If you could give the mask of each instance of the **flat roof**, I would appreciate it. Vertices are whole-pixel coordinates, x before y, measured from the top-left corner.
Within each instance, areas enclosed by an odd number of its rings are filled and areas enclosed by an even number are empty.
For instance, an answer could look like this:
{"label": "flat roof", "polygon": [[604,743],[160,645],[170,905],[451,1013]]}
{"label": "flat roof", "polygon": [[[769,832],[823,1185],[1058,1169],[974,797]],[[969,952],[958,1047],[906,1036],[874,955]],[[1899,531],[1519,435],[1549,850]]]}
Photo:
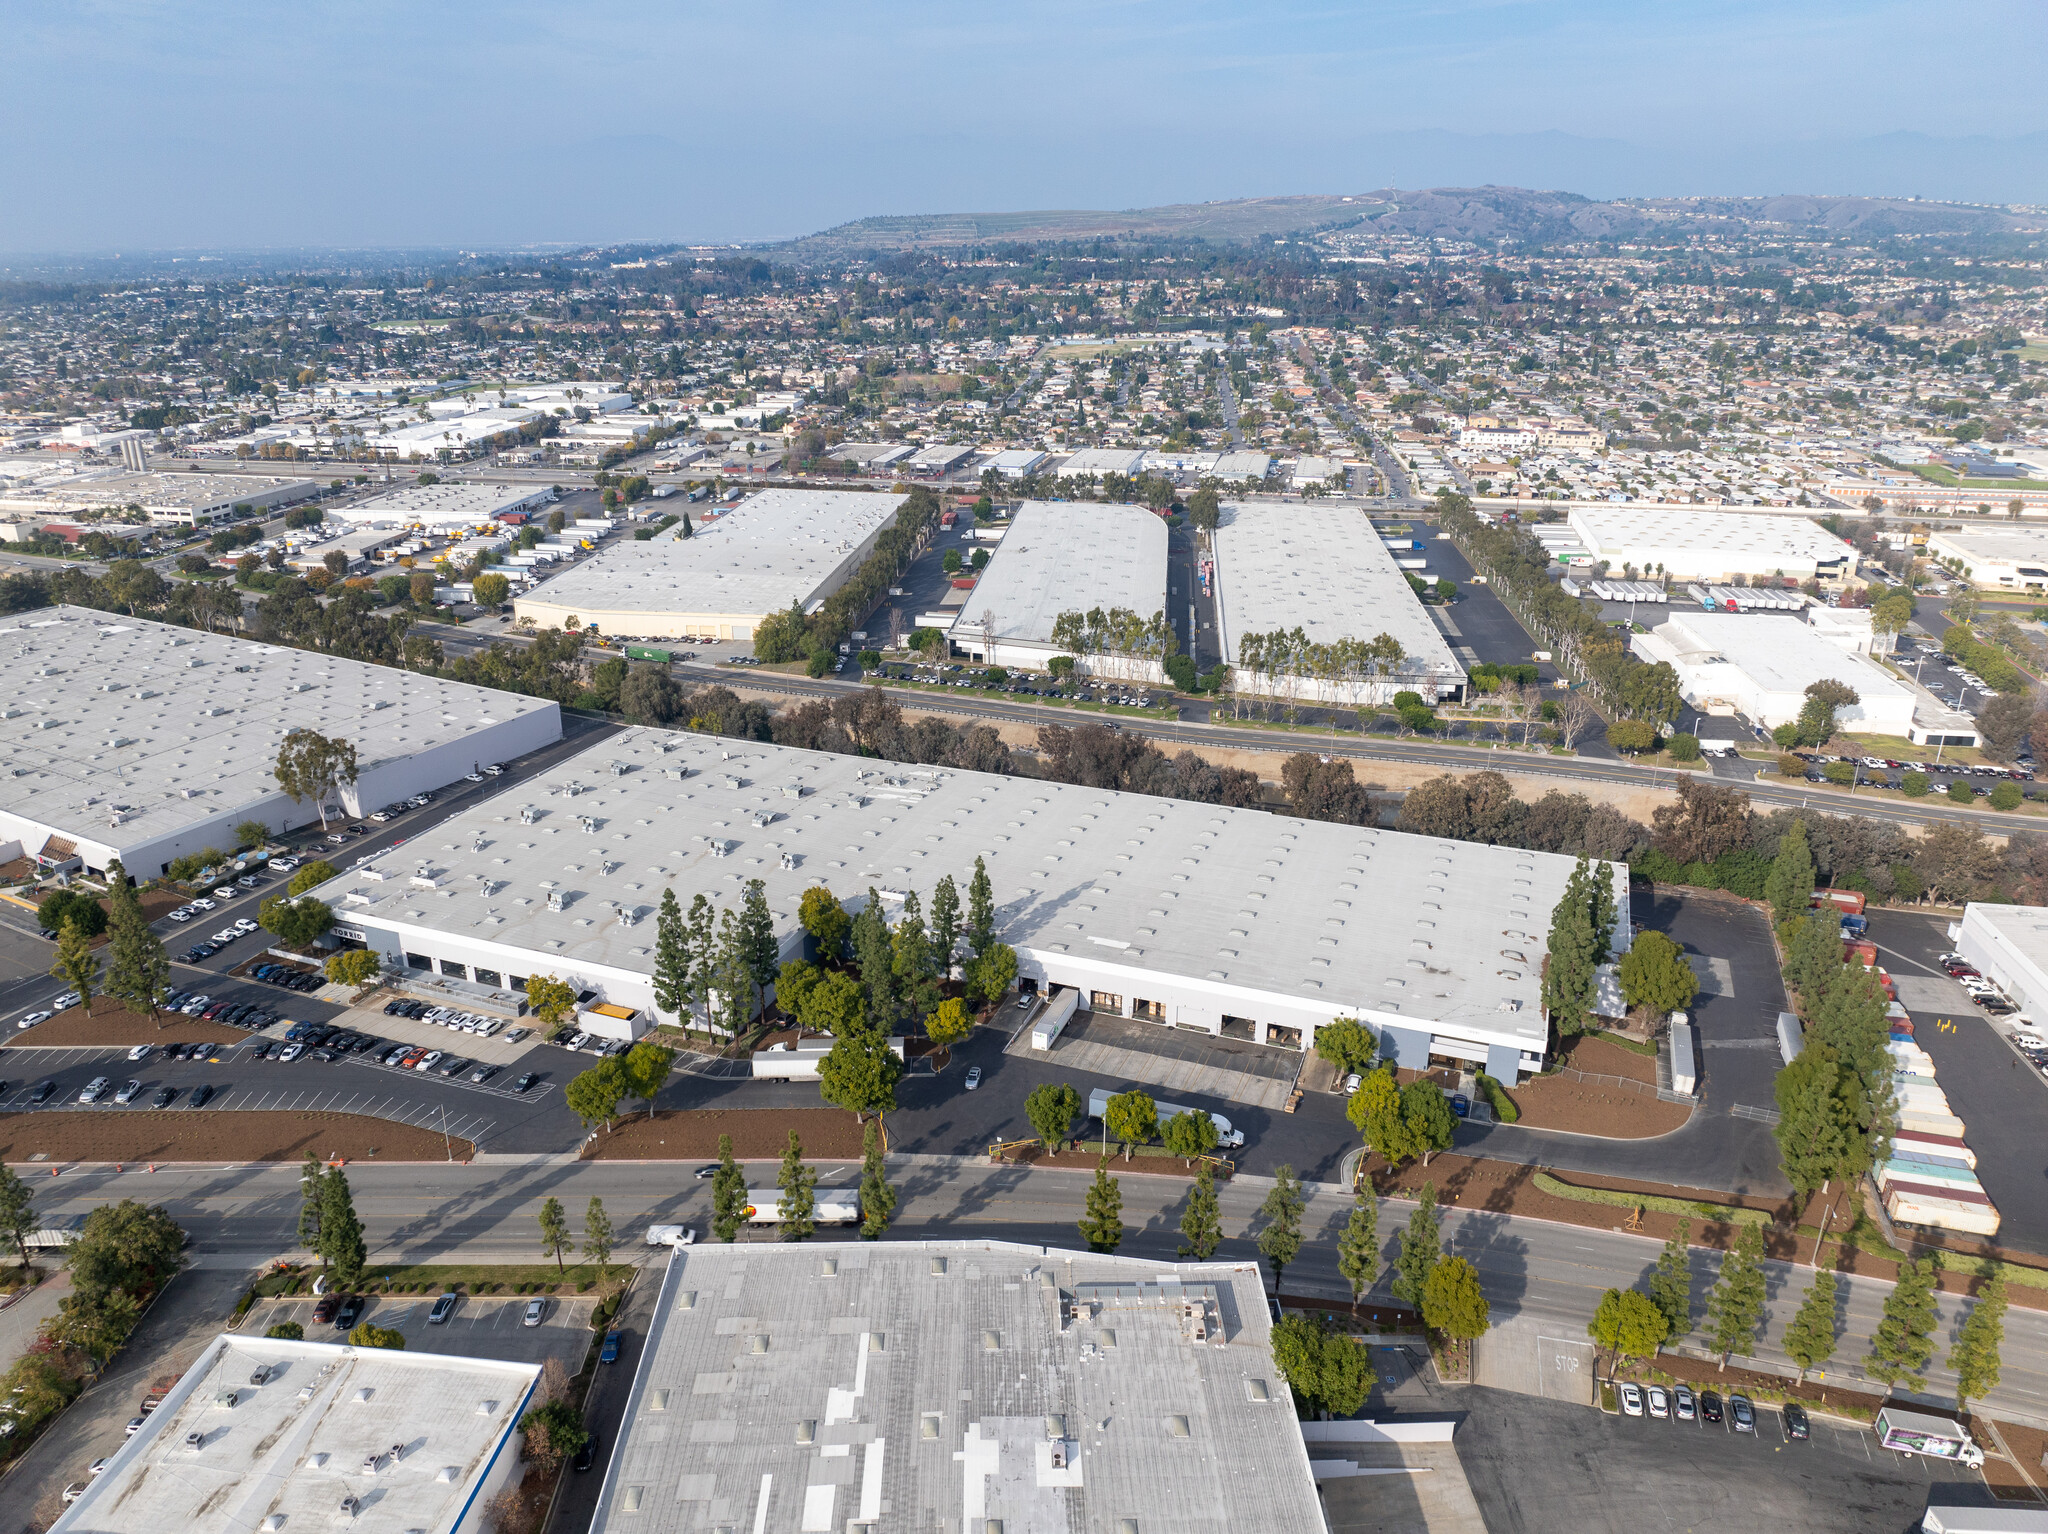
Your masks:
{"label": "flat roof", "polygon": [[1574,507],[1567,519],[1588,541],[1589,553],[1610,558],[1629,550],[1660,548],[1721,552],[1829,563],[1853,554],[1848,543],[1802,517],[1707,509]]}
{"label": "flat roof", "polygon": [[1999,528],[1979,527],[1940,527],[1930,531],[1929,546],[1940,544],[1963,556],[2012,562],[2048,563],[2048,528],[2013,525]]}
{"label": "flat roof", "polygon": [[1059,474],[1066,475],[1095,474],[1100,475],[1114,473],[1129,476],[1138,472],[1144,460],[1144,450],[1133,448],[1086,448],[1075,452],[1060,465]]}
{"label": "flat roof", "polygon": [[[52,1534],[157,1534],[176,1529],[255,1531],[280,1514],[279,1529],[328,1528],[339,1522],[357,1534],[445,1534],[459,1526],[476,1528],[471,1502],[504,1456],[517,1453],[510,1437],[540,1373],[539,1365],[275,1338],[222,1335],[207,1347],[172,1392],[53,1526]],[[349,1495],[360,1499],[352,1519],[337,1512]],[[250,1376],[267,1364],[270,1377],[254,1386]],[[194,1431],[205,1435],[196,1448],[185,1442]]]}
{"label": "flat roof", "polygon": [[0,498],[11,509],[55,510],[63,508],[86,509],[133,504],[160,510],[205,510],[245,502],[255,503],[297,494],[311,494],[321,487],[314,481],[300,477],[277,477],[203,473],[113,472],[9,487]]}
{"label": "flat roof", "polygon": [[1848,650],[1793,614],[1738,614],[1680,611],[1652,630],[1680,658],[1694,664],[1711,663],[1716,656],[1738,669],[1767,692],[1797,694],[1822,677],[1834,677],[1850,684],[1866,704],[1875,698],[1913,700],[1914,692],[1867,657]]}
{"label": "flat roof", "polygon": [[1165,610],[1168,585],[1168,533],[1164,520],[1145,508],[1087,502],[1031,502],[1021,505],[955,623],[955,634],[979,634],[985,616],[993,616],[997,638],[1051,643],[1054,624],[1061,612],[1124,608],[1145,620]]}
{"label": "flat roof", "polygon": [[714,520],[696,523],[693,537],[681,539],[679,522],[666,538],[621,543],[538,586],[519,600],[594,611],[666,613],[688,612],[765,615],[808,604],[854,555],[889,524],[908,496],[864,491],[767,489],[750,496]]}
{"label": "flat roof", "polygon": [[0,618],[0,651],[12,682],[0,719],[0,755],[12,776],[0,776],[0,809],[43,825],[90,832],[91,839],[122,847],[152,841],[280,792],[272,774],[280,741],[295,725],[323,723],[355,744],[360,775],[386,760],[409,757],[515,717],[558,708],[548,701],[317,653],[65,606]]}
{"label": "flat roof", "polygon": [[422,524],[481,523],[495,518],[501,511],[516,510],[546,499],[551,492],[543,486],[462,482],[400,488],[366,501],[328,510],[327,518],[358,524],[402,526],[417,522]]}
{"label": "flat roof", "polygon": [[[1575,866],[1567,857],[1024,778],[927,767],[649,728],[630,728],[337,877],[319,891],[345,920],[511,948],[558,972],[605,968],[644,976],[653,972],[654,912],[664,890],[736,902],[746,879],[761,878],[781,935],[793,938],[801,892],[822,883],[844,900],[916,889],[922,898],[947,874],[964,887],[978,855],[986,860],[1005,942],[1057,959],[1064,954],[1143,975],[1187,977],[1343,1010],[1370,1008],[1522,1038],[1541,1051],[1544,1039],[1538,968],[1550,914]],[[417,865],[427,864],[433,887],[413,885]]]}
{"label": "flat roof", "polygon": [[593,1534],[630,1534],[644,1528],[838,1530],[854,1525],[1046,1534],[1097,1534],[1122,1524],[1186,1534],[1322,1534],[1322,1510],[1289,1390],[1273,1365],[1265,1292],[1255,1263],[1184,1264],[990,1242],[813,1243],[675,1248],[592,1523]]}
{"label": "flat roof", "polygon": [[1399,641],[1412,666],[1437,676],[1463,679],[1465,670],[1422,604],[1367,514],[1353,507],[1225,502],[1214,537],[1219,620],[1225,655],[1235,665],[1239,635],[1301,628],[1312,642],[1329,643],[1344,637],[1369,641],[1384,632]]}

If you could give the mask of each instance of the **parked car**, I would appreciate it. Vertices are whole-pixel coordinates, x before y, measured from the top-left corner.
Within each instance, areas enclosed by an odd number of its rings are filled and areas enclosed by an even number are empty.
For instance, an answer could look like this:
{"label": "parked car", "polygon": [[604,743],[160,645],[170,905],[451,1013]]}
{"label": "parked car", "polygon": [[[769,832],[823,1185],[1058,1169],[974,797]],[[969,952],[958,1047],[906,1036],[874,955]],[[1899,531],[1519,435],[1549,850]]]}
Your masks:
{"label": "parked car", "polygon": [[1710,1390],[1701,1392],[1699,1399],[1699,1408],[1701,1417],[1704,1422],[1718,1424],[1722,1423],[1724,1419],[1721,1399],[1716,1392]]}
{"label": "parked car", "polygon": [[179,1088],[169,1085],[161,1086],[152,1099],[151,1107],[161,1109],[168,1107],[178,1094]]}
{"label": "parked car", "polygon": [[1648,1413],[1652,1418],[1668,1419],[1670,1410],[1668,1394],[1661,1386],[1651,1385],[1646,1390]]}
{"label": "parked car", "polygon": [[513,1086],[513,1090],[518,1093],[525,1093],[541,1079],[536,1072],[528,1072],[518,1077]]}
{"label": "parked car", "polygon": [[1644,1404],[1641,1390],[1634,1382],[1621,1382],[1618,1387],[1621,1408],[1625,1415],[1639,1417],[1644,1416]]}
{"label": "parked car", "polygon": [[524,1311],[522,1323],[526,1327],[537,1327],[545,1320],[547,1313],[547,1300],[541,1296],[530,1300]]}
{"label": "parked car", "polygon": [[1786,1403],[1782,1410],[1782,1414],[1785,1433],[1789,1439],[1806,1440],[1810,1438],[1810,1426],[1807,1414],[1803,1408],[1795,1403]]}
{"label": "parked car", "polygon": [[45,1104],[57,1089],[54,1080],[47,1079],[37,1084],[30,1095],[30,1101],[37,1105]]}
{"label": "parked car", "polygon": [[456,1293],[448,1292],[441,1295],[434,1304],[427,1318],[428,1323],[434,1325],[444,1324],[451,1317],[459,1302],[459,1297]]}
{"label": "parked car", "polygon": [[611,1364],[617,1361],[620,1350],[620,1333],[617,1330],[606,1332],[601,1348],[599,1359],[600,1364]]}
{"label": "parked car", "polygon": [[470,1072],[468,1079],[473,1083],[483,1083],[496,1073],[498,1067],[486,1064],[478,1067]]}
{"label": "parked car", "polygon": [[129,1052],[126,1059],[131,1063],[137,1063],[147,1060],[153,1052],[154,1046],[147,1044],[136,1045]]}
{"label": "parked car", "polygon": [[1735,1431],[1739,1433],[1753,1433],[1756,1428],[1754,1409],[1748,1398],[1740,1393],[1730,1394],[1728,1401],[1728,1409]]}
{"label": "parked car", "polygon": [[969,1068],[964,1081],[964,1088],[968,1091],[976,1091],[981,1083],[982,1075],[982,1069],[979,1065]]}
{"label": "parked car", "polygon": [[103,1076],[94,1078],[81,1091],[77,1100],[81,1103],[95,1103],[104,1095],[110,1083],[108,1078]]}
{"label": "parked car", "polygon": [[572,1469],[577,1472],[586,1472],[593,1466],[598,1450],[600,1439],[593,1433],[572,1460]]}
{"label": "parked car", "polygon": [[1680,1421],[1694,1421],[1697,1417],[1697,1405],[1695,1396],[1689,1386],[1677,1385],[1673,1391],[1674,1417]]}
{"label": "parked car", "polygon": [[130,1079],[115,1093],[115,1102],[124,1105],[130,1103],[141,1092],[143,1084],[139,1079]]}
{"label": "parked car", "polygon": [[317,1300],[311,1317],[315,1323],[325,1323],[331,1321],[339,1304],[339,1297],[331,1294],[321,1297]]}
{"label": "parked car", "polygon": [[195,1109],[203,1107],[210,1099],[216,1090],[213,1085],[202,1083],[193,1089],[186,1105],[188,1109]]}
{"label": "parked car", "polygon": [[366,1305],[364,1297],[350,1294],[342,1303],[336,1311],[333,1324],[336,1330],[347,1331],[354,1327],[362,1315]]}

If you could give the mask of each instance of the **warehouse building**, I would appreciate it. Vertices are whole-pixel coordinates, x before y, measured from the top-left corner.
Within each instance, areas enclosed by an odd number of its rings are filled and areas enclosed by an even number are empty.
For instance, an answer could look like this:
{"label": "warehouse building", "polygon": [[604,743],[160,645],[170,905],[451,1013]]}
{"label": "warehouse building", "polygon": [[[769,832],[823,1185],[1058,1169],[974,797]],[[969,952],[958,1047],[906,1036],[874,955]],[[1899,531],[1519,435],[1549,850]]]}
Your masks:
{"label": "warehouse building", "polygon": [[749,641],[763,618],[795,606],[808,613],[824,602],[866,558],[908,497],[889,493],[770,489],[749,497],[729,512],[682,537],[682,522],[652,540],[623,542],[515,599],[515,616],[550,629],[574,623],[587,630],[634,638],[698,637]]}
{"label": "warehouse building", "polygon": [[236,846],[236,826],[252,819],[277,832],[319,820],[316,804],[292,802],[273,776],[280,742],[290,729],[305,726],[355,745],[359,778],[328,801],[353,816],[460,779],[483,764],[509,760],[561,739],[560,710],[555,703],[379,666],[72,607],[56,607],[0,619],[0,649],[14,681],[0,717],[0,860],[25,855],[55,870],[77,865],[98,873],[115,857],[136,878],[159,877],[178,856]]}
{"label": "warehouse building", "polygon": [[1054,643],[1054,628],[1061,614],[1123,609],[1145,621],[1164,613],[1167,597],[1168,532],[1163,519],[1143,507],[1079,502],[1027,502],[1021,507],[950,631],[954,651],[981,662],[1043,671],[1055,655],[1074,655],[1078,672],[1159,683],[1165,680],[1160,657],[1086,653]]}
{"label": "warehouse building", "polygon": [[324,492],[320,485],[308,479],[230,474],[119,472],[23,485],[0,491],[0,514],[46,519],[75,516],[94,510],[140,506],[154,526],[197,526],[231,515],[237,507],[268,509],[312,500]]}
{"label": "warehouse building", "polygon": [[1979,527],[1937,529],[1928,534],[1926,556],[1942,565],[1949,573],[1983,589],[2023,591],[2033,593],[2048,591],[2048,529],[2014,525],[2005,528]]}
{"label": "warehouse building", "polygon": [[1567,521],[1594,562],[1606,561],[1610,574],[1624,573],[1628,566],[1644,574],[1661,574],[1675,581],[1728,581],[1739,575],[1748,578],[1781,576],[1796,580],[1848,578],[1856,572],[1856,558],[1852,546],[1804,518],[1760,513],[1681,508],[1574,507]]}
{"label": "warehouse building", "polygon": [[1143,449],[1125,448],[1086,448],[1073,453],[1060,464],[1057,473],[1063,477],[1122,475],[1128,477],[1140,472],[1145,456]]}
{"label": "warehouse building", "polygon": [[[552,975],[640,1016],[635,1032],[654,1020],[654,914],[667,887],[687,907],[698,892],[729,908],[752,878],[763,882],[785,960],[803,951],[797,912],[803,890],[821,884],[855,909],[871,890],[891,905],[949,875],[964,889],[980,856],[992,880],[1002,940],[1014,947],[1025,982],[1076,989],[1086,1010],[1300,1049],[1334,1017],[1355,1016],[1386,1037],[1405,1066],[1464,1061],[1510,1084],[1541,1066],[1547,1044],[1539,977],[1549,919],[1574,867],[1571,858],[1138,795],[648,729],[627,729],[521,786],[463,810],[424,841],[378,855],[319,889],[365,944],[411,970],[517,989],[535,974]],[[1625,913],[1627,869],[1607,864]]]}
{"label": "warehouse building", "polygon": [[1684,609],[1633,641],[1633,652],[1646,663],[1668,662],[1678,674],[1681,696],[1704,714],[1741,716],[1766,730],[1796,721],[1806,701],[1805,688],[1821,679],[1835,679],[1852,688],[1861,701],[1838,709],[1836,717],[1845,733],[1903,736],[1917,741],[1914,692],[1855,647],[1858,636],[1850,628],[1809,624],[1789,615],[1710,613]]}
{"label": "warehouse building", "polygon": [[554,502],[552,487],[464,482],[399,488],[366,501],[328,510],[325,519],[360,528],[418,527],[430,531],[446,532],[486,526],[505,513],[534,512]]}
{"label": "warehouse building", "polygon": [[[1355,706],[1390,702],[1397,691],[1413,690],[1431,702],[1460,695],[1467,678],[1465,668],[1421,603],[1372,521],[1355,508],[1259,503],[1225,503],[1214,538],[1217,622],[1224,656],[1236,672],[1236,686],[1247,692]],[[1268,675],[1245,664],[1240,642],[1247,636],[1298,628],[1311,643],[1328,645],[1345,639],[1369,642],[1384,634],[1398,642],[1405,658],[1397,668],[1353,685],[1304,675]]]}
{"label": "warehouse building", "polygon": [[340,1527],[366,1534],[483,1534],[490,1500],[521,1478],[519,1421],[531,1401],[541,1372],[538,1365],[312,1341],[223,1334],[212,1342],[64,1511],[51,1534],[158,1534],[175,1529],[271,1531]]}
{"label": "warehouse building", "polygon": [[826,1242],[678,1247],[670,1259],[590,1528],[594,1534],[637,1534],[643,1530],[956,1530],[963,1534],[1068,1534],[1155,1530],[1186,1534],[1324,1534],[1317,1484],[1289,1388],[1273,1363],[1266,1293],[1256,1264],[1167,1262],[988,1241]]}
{"label": "warehouse building", "polygon": [[2018,1021],[2037,1027],[2048,1023],[2048,907],[1971,903],[1967,904],[1961,921],[1948,929],[1956,951],[2014,1002],[2020,1015]]}

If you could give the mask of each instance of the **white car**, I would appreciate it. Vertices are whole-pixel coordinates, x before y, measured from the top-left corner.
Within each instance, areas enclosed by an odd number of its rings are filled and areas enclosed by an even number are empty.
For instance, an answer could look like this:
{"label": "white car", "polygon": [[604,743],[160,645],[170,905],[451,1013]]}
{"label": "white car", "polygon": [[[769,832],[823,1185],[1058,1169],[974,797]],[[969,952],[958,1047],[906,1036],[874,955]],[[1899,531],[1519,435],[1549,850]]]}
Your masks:
{"label": "white car", "polygon": [[64,993],[49,1003],[48,1008],[54,1014],[78,1005],[82,999],[79,992],[74,990]]}
{"label": "white car", "polygon": [[47,1011],[33,1011],[18,1019],[16,1025],[16,1029],[26,1029],[48,1019],[51,1014]]}
{"label": "white car", "polygon": [[1644,1415],[1644,1404],[1642,1394],[1638,1386],[1631,1382],[1622,1382],[1618,1387],[1622,1410],[1627,1416],[1640,1417]]}
{"label": "white car", "polygon": [[247,917],[236,920],[235,929],[242,934],[246,935],[259,930],[259,924]]}
{"label": "white car", "polygon": [[127,1060],[132,1063],[137,1063],[147,1060],[153,1052],[155,1046],[148,1044],[140,1044],[131,1049],[127,1056]]}
{"label": "white car", "polygon": [[202,896],[194,899],[192,903],[193,908],[200,911],[211,911],[217,908],[216,903],[208,898]]}
{"label": "white car", "polygon": [[182,1015],[191,1016],[196,1016],[211,1005],[210,998],[204,995],[200,995],[191,999],[178,1009]]}
{"label": "white car", "polygon": [[233,899],[239,892],[236,887],[231,884],[225,884],[214,889],[212,893],[217,900],[225,902]]}
{"label": "white car", "polygon": [[288,873],[294,871],[299,865],[297,859],[286,858],[284,859],[272,859],[265,865],[270,871],[280,873]]}
{"label": "white car", "polygon": [[967,1072],[964,1083],[965,1090],[974,1091],[978,1089],[982,1078],[982,1067],[974,1066]]}
{"label": "white car", "polygon": [[180,924],[188,922],[192,919],[192,914],[188,909],[180,908],[169,913],[169,919]]}
{"label": "white car", "polygon": [[241,934],[234,928],[230,927],[212,935],[211,939],[214,943],[224,945],[236,941]]}
{"label": "white car", "polygon": [[434,1050],[427,1053],[413,1068],[417,1071],[426,1071],[439,1063],[446,1056],[444,1051]]}
{"label": "white car", "polygon": [[694,1227],[677,1224],[654,1224],[647,1228],[645,1242],[647,1246],[695,1244],[696,1234]]}

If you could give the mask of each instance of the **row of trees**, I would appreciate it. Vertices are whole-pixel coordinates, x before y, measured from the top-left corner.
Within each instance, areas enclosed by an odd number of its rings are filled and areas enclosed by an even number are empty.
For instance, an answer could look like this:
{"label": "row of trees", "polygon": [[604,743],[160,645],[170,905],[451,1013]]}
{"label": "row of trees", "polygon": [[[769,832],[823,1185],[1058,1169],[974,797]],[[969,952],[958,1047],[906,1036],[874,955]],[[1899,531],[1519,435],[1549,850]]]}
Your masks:
{"label": "row of trees", "polygon": [[[784,1241],[805,1241],[816,1233],[816,1170],[805,1161],[799,1136],[791,1130],[778,1172],[778,1238]],[[898,1197],[888,1180],[881,1123],[876,1117],[863,1126],[863,1163],[858,1195],[863,1240],[879,1240],[889,1228]],[[747,1222],[748,1191],[744,1173],[734,1157],[731,1135],[720,1135],[718,1164],[712,1178],[712,1236],[720,1242],[732,1243]]]}
{"label": "row of trees", "polygon": [[[39,1334],[47,1344],[76,1349],[100,1368],[127,1337],[158,1290],[179,1270],[185,1235],[163,1208],[125,1200],[93,1208],[65,1258],[71,1275],[70,1292],[60,1300],[57,1314],[44,1321]],[[32,1189],[12,1170],[0,1166],[0,1239],[15,1247],[25,1270],[32,1270],[30,1239],[44,1222],[34,1207]],[[10,1408],[18,1418],[63,1404],[60,1392],[47,1402],[16,1402]],[[60,1382],[53,1375],[40,1383],[55,1392]]]}
{"label": "row of trees", "polygon": [[653,983],[657,1007],[678,1018],[687,1032],[701,1007],[707,1031],[736,1035],[760,1012],[761,999],[776,977],[779,947],[763,881],[757,878],[746,881],[738,905],[717,910],[701,891],[694,896],[686,917],[672,888],[665,888],[657,913]]}
{"label": "row of trees", "polygon": [[755,654],[771,664],[821,654],[829,658],[868,612],[872,611],[925,544],[938,521],[941,500],[927,485],[912,486],[889,527],[880,532],[870,556],[840,585],[817,611],[807,616],[798,608],[769,617],[755,630]]}
{"label": "row of trees", "polygon": [[[1620,1357],[1651,1358],[1694,1327],[1689,1248],[1690,1220],[1680,1219],[1642,1289],[1608,1289],[1601,1299],[1587,1331],[1597,1344]],[[1933,1356],[1939,1253],[1903,1263],[1863,1362],[1864,1373],[1887,1387],[1923,1391]],[[1742,1224],[1705,1301],[1706,1334],[1724,1370],[1730,1357],[1754,1357],[1768,1293],[1761,1220]],[[1979,1294],[1950,1349],[1947,1366],[1956,1373],[1957,1410],[1985,1397],[1999,1382],[2007,1294],[2004,1278],[1995,1275]],[[1783,1346],[1804,1377],[1833,1358],[1840,1344],[1836,1273],[1820,1269],[1784,1331]]]}
{"label": "row of trees", "polygon": [[1429,681],[1426,673],[1416,671],[1399,640],[1385,632],[1370,640],[1348,637],[1326,642],[1311,640],[1299,625],[1292,629],[1243,634],[1237,639],[1237,663],[1228,674],[1227,685],[1235,699],[1254,693],[1283,704],[1290,717],[1304,699],[1346,700],[1364,729],[1364,707],[1383,701],[1382,694],[1399,678]]}
{"label": "row of trees", "polygon": [[1086,657],[1090,674],[1128,680],[1144,680],[1178,650],[1177,633],[1160,610],[1145,619],[1129,609],[1115,607],[1105,610],[1099,607],[1087,611],[1069,610],[1057,614],[1052,627],[1052,643],[1078,657]]}
{"label": "row of trees", "polygon": [[564,1100],[588,1129],[602,1123],[608,1131],[623,1099],[632,1098],[644,1099],[650,1119],[653,1115],[656,1095],[665,1084],[674,1062],[675,1052],[649,1039],[636,1043],[621,1055],[609,1056],[571,1079],[564,1090]]}

